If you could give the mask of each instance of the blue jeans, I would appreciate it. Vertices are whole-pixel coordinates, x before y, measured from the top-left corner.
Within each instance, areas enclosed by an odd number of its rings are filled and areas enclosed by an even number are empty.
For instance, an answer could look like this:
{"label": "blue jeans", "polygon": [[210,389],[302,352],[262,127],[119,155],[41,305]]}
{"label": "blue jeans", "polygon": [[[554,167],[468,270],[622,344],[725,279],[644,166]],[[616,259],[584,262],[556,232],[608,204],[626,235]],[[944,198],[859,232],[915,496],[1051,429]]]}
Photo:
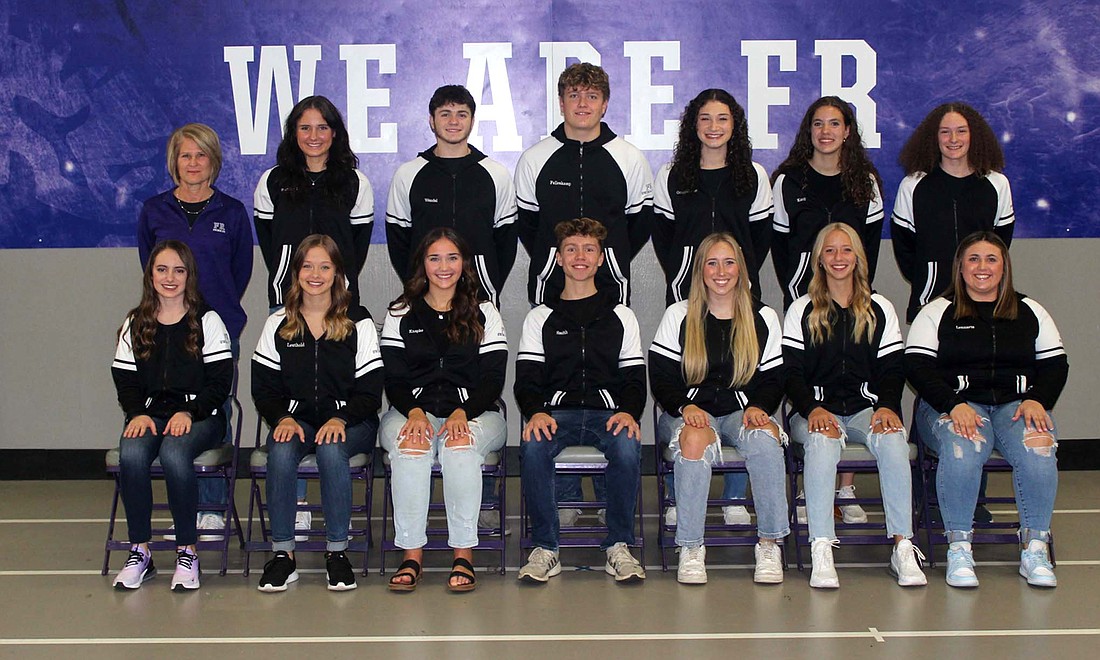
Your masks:
{"label": "blue jeans", "polygon": [[993,449],[997,449],[1012,467],[1013,483],[1020,523],[1020,537],[1023,544],[1035,539],[1048,540],[1058,482],[1056,440],[1050,447],[1027,447],[1024,442],[1026,428],[1024,419],[1012,420],[1019,402],[991,405],[969,403],[986,423],[979,429],[980,441],[970,441],[956,434],[948,415],[942,415],[922,401],[917,412],[917,421],[921,439],[938,457],[937,480],[937,495],[948,541],[970,541],[973,536],[973,518],[983,466]]}
{"label": "blue jeans", "polygon": [[640,440],[628,438],[624,429],[616,436],[606,429],[607,421],[614,415],[614,411],[578,409],[553,411],[552,415],[559,428],[550,440],[532,440],[522,442],[520,448],[521,472],[526,508],[531,519],[533,544],[555,552],[558,548],[559,526],[554,478],[555,474],[554,458],[566,447],[584,445],[597,447],[609,461],[606,471],[607,505],[606,519],[609,532],[600,546],[605,549],[619,542],[634,544],[634,515],[640,478]]}
{"label": "blue jeans", "polygon": [[223,432],[223,420],[212,417],[192,424],[190,432],[181,436],[166,436],[162,430],[168,421],[164,418],[153,418],[158,433],[148,433],[136,438],[120,437],[120,476],[121,494],[126,514],[129,539],[131,543],[146,543],[151,539],[152,493],[150,466],[159,457],[164,473],[169,505],[175,526],[178,546],[192,545],[197,541],[196,518],[198,499],[198,479],[194,471],[194,459],[203,452],[218,446]]}
{"label": "blue jeans", "polygon": [[758,534],[761,538],[778,539],[789,535],[784,456],[781,441],[765,430],[745,431],[742,422],[743,410],[720,417],[709,416],[716,441],[708,446],[701,459],[686,459],[680,451],[679,435],[684,425],[683,420],[663,412],[658,422],[658,443],[669,442],[674,452],[675,460],[677,515],[676,544],[684,547],[703,546],[707,503],[712,475],[712,464],[719,458],[719,445],[735,447],[744,457],[751,482],[757,519]]}
{"label": "blue jeans", "polygon": [[[749,481],[747,473],[725,473],[723,476],[723,484],[722,499],[745,499],[748,495],[748,485]],[[666,492],[672,497],[673,503],[675,507],[675,472],[671,472],[666,475],[665,480],[665,484]]]}
{"label": "blue jeans", "polygon": [[427,519],[432,487],[431,470],[437,459],[441,467],[450,548],[472,548],[478,545],[477,529],[482,493],[482,467],[486,455],[503,447],[507,438],[506,424],[501,414],[495,411],[488,411],[469,422],[472,444],[446,447],[447,436],[442,432],[444,419],[428,414],[428,419],[437,432],[428,451],[399,449],[399,432],[408,419],[394,408],[382,417],[380,443],[389,455],[392,474],[392,495],[396,546],[406,550],[421,548],[427,543]]}
{"label": "blue jeans", "polygon": [[912,538],[912,478],[908,443],[904,432],[886,433],[871,433],[873,409],[869,407],[852,415],[836,415],[841,427],[841,439],[832,439],[821,433],[808,431],[808,421],[797,413],[790,418],[791,438],[805,447],[804,485],[810,538],[836,539],[834,520],[835,484],[838,463],[846,441],[865,445],[875,458],[878,466],[880,488],[886,520],[887,535]]}
{"label": "blue jeans", "polygon": [[352,492],[348,461],[352,455],[373,451],[377,435],[378,421],[375,416],[345,429],[346,441],[318,445],[315,441],[317,430],[310,424],[297,420],[305,434],[305,443],[296,437],[286,442],[275,442],[272,432],[268,433],[267,444],[268,458],[266,488],[272,536],[272,550],[292,552],[295,547],[294,526],[297,507],[296,492],[297,471],[300,462],[308,453],[316,453],[320,480],[322,509],[324,514],[328,551],[342,551],[347,548],[352,499]]}

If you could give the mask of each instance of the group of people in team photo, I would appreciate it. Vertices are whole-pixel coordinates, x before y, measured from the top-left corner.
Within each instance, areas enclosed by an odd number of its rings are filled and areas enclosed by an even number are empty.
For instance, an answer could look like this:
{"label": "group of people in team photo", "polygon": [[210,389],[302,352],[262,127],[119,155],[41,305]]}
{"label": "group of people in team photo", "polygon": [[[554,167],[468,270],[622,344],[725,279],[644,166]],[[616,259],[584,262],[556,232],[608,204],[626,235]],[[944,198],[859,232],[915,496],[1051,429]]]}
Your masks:
{"label": "group of people in team photo", "polygon": [[[484,520],[482,461],[507,442],[502,400],[510,355],[499,299],[521,242],[530,257],[527,314],[516,347],[514,399],[521,415],[521,476],[533,547],[517,577],[540,584],[561,573],[559,534],[576,519],[557,503],[577,501],[578,479],[555,476],[554,458],[568,446],[593,445],[607,458],[606,473],[596,484],[606,528],[604,570],[621,583],[643,580],[646,570],[632,554],[641,470],[641,418],[650,391],[659,410],[655,441],[672,449],[674,506],[661,514],[676,530],[681,584],[707,583],[705,525],[713,464],[732,446],[745,460],[756,519],[755,582],[783,582],[782,542],[792,529],[784,451],[802,452],[814,588],[838,588],[834,510],[840,504],[845,519],[867,520],[854,498],[852,475],[836,474],[845,443],[862,443],[876,458],[887,533],[894,541],[888,568],[903,588],[927,584],[914,536],[909,444],[900,402],[908,380],[919,398],[915,423],[922,441],[938,458],[938,501],[948,542],[946,583],[957,588],[978,586],[971,543],[984,462],[997,449],[1011,465],[1020,518],[1021,576],[1036,587],[1057,585],[1048,547],[1058,476],[1053,408],[1067,379],[1068,363],[1057,328],[1044,307],[1014,289],[1009,248],[1015,218],[1001,148],[982,115],[962,102],[938,106],[919,124],[899,154],[905,171],[891,215],[894,255],[913,292],[906,304],[907,338],[893,304],[873,287],[885,212],[881,177],[865,150],[851,105],[834,96],[820,98],[807,108],[788,156],[770,177],[753,159],[744,110],[726,90],[705,89],[685,107],[672,160],[653,176],[644,155],[602,122],[611,95],[608,77],[598,65],[570,65],[557,80],[563,124],[521,155],[514,175],[468,143],[477,106],[467,89],[453,84],[436,89],[427,109],[436,144],[397,169],[391,182],[385,220],[389,257],[404,286],[377,322],[363,306],[359,278],[370,245],[374,200],[337,108],[321,95],[300,100],[287,118],[275,166],[262,174],[254,194],[254,229],[267,269],[268,316],[252,356],[252,396],[266,427],[271,553],[257,588],[277,593],[299,578],[294,545],[311,522],[299,508],[307,493],[296,472],[303,455],[316,453],[324,518],[328,590],[355,589],[355,574],[346,555],[352,500],[348,458],[381,445],[391,464],[395,543],[405,553],[388,589],[409,592],[420,583],[434,462],[441,466],[452,567],[445,587],[466,592],[478,586],[472,558]],[[200,484],[191,462],[227,439],[230,391],[246,315],[240,304],[252,270],[253,236],[245,205],[214,188],[222,161],[218,135],[200,123],[177,129],[168,140],[167,167],[176,187],[145,202],[136,230],[144,272],[142,298],[120,327],[112,372],[126,421],[120,442],[121,488],[132,548],[113,585],[134,590],[157,574],[151,552],[151,462],[161,459],[177,546],[172,590],[199,589],[198,534],[226,523],[198,506],[231,496]],[[666,280],[666,307],[647,355],[631,302],[631,262],[650,239]],[[761,301],[760,268],[770,252],[782,293],[783,317]],[[745,498],[746,482],[733,476],[722,485],[725,499]],[[726,522],[749,522],[744,506],[723,507]]]}

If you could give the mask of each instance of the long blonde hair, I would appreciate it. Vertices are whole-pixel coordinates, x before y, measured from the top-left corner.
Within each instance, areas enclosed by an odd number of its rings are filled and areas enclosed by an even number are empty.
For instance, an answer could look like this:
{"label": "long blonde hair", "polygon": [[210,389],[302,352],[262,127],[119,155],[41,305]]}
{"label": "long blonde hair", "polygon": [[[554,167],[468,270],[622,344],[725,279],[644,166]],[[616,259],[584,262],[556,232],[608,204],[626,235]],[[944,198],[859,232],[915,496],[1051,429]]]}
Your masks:
{"label": "long blonde hair", "polygon": [[811,254],[812,278],[808,288],[811,306],[808,322],[812,344],[821,344],[831,338],[836,317],[828,289],[827,278],[821,259],[827,237],[834,231],[840,231],[848,237],[856,257],[856,264],[852,272],[853,282],[853,293],[848,307],[855,320],[852,332],[852,340],[858,343],[863,337],[870,344],[876,328],[876,320],[872,306],[866,253],[858,233],[848,224],[838,222],[826,225],[817,235]]}
{"label": "long blonde hair", "polygon": [[731,318],[730,348],[733,364],[730,387],[742,387],[751,380],[759,363],[760,346],[756,330],[755,317],[748,273],[742,249],[731,234],[722,232],[709,235],[700,243],[694,259],[690,292],[688,298],[682,369],[687,385],[697,385],[706,378],[709,368],[705,339],[706,319],[709,309],[703,273],[708,254],[715,245],[725,242],[733,249],[739,269],[734,295],[733,314]]}
{"label": "long blonde hair", "polygon": [[333,284],[331,288],[331,302],[324,319],[325,334],[328,340],[343,341],[354,329],[355,325],[347,314],[352,297],[345,283],[345,270],[342,257],[333,239],[326,235],[313,234],[303,239],[291,259],[290,268],[292,275],[291,285],[285,300],[286,321],[279,333],[280,337],[288,341],[304,336],[308,326],[301,312],[303,293],[300,283],[300,273],[309,250],[315,247],[320,247],[325,251],[334,268]]}

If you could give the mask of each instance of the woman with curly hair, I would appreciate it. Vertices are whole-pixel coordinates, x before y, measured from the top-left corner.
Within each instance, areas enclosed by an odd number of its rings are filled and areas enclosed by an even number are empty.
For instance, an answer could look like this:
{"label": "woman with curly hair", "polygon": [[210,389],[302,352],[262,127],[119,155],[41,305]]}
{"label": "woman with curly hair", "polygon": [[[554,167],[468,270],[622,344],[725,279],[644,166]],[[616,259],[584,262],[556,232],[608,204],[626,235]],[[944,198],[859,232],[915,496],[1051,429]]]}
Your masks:
{"label": "woman with curly hair", "polygon": [[654,201],[656,216],[653,244],[667,281],[666,305],[686,299],[691,285],[690,277],[694,254],[702,239],[715,232],[728,232],[739,242],[745,254],[744,275],[749,279],[753,296],[760,300],[759,270],[769,250],[772,197],[765,169],[753,160],[745,111],[726,90],[708,89],[698,94],[684,109],[672,162],[662,167],[655,178]]}
{"label": "woman with curly hair", "polygon": [[805,449],[805,484],[812,558],[811,588],[837,588],[839,584],[832,553],[838,542],[834,527],[834,485],[837,464],[846,443],[864,444],[876,459],[888,533],[895,541],[889,568],[901,586],[919,586],[927,583],[916,559],[922,556],[910,540],[913,535],[909,450],[901,418],[901,398],[904,385],[902,362],[903,344],[898,319],[891,302],[870,289],[867,259],[856,229],[844,223],[830,223],[819,233],[811,253],[812,278],[806,295],[797,298],[788,310],[784,323],[783,348],[787,395],[794,411],[790,423],[791,438]]}
{"label": "woman with curly hair", "polygon": [[158,457],[163,467],[177,543],[176,568],[170,587],[175,591],[200,588],[199,562],[195,553],[198,485],[192,461],[201,453],[217,446],[225,434],[225,423],[221,408],[229,394],[234,371],[229,334],[218,314],[204,304],[198,288],[198,275],[192,251],[181,241],[166,240],[152,248],[145,268],[141,301],[127,316],[119,332],[112,372],[119,402],[126,416],[125,429],[120,440],[120,481],[131,549],[125,564],[113,583],[116,589],[136,589],[157,574],[150,552],[152,503],[151,465]]}
{"label": "woman with curly hair", "polygon": [[783,293],[784,309],[788,308],[794,299],[806,294],[813,268],[810,256],[816,238],[823,227],[832,222],[842,222],[855,228],[866,251],[869,282],[873,284],[884,216],[880,175],[868,156],[851,105],[836,96],[824,96],[811,104],[802,118],[797,135],[787,158],[773,173],[775,209],[772,240],[772,260]]}
{"label": "woman with curly hair", "polygon": [[353,305],[341,254],[332,239],[326,235],[315,234],[305,237],[288,264],[295,277],[288,292],[285,307],[272,314],[266,321],[252,361],[252,391],[257,410],[270,429],[266,444],[268,455],[266,486],[274,557],[266,563],[257,589],[263,592],[281,592],[298,579],[295,556],[295,482],[300,461],[310,452],[316,455],[326,536],[325,560],[329,591],[346,591],[356,588],[355,576],[346,554],[352,502],[352,485],[348,469],[350,457],[374,450],[382,390],[382,363],[375,324],[364,308]]}
{"label": "woman with curly hair", "polygon": [[373,192],[367,177],[357,169],[359,160],[351,150],[347,129],[337,108],[324,96],[310,96],[298,102],[287,117],[283,138],[277,150],[277,165],[262,174],[255,191],[254,202],[256,234],[268,271],[268,298],[271,309],[284,305],[284,296],[297,276],[288,267],[293,252],[305,237],[312,234],[325,234],[333,239],[345,261],[353,306],[359,305],[358,276],[365,262],[373,224]]}
{"label": "woman with curly hair", "polygon": [[993,231],[1006,245],[1010,245],[1014,227],[1014,213],[1009,181],[1003,174],[1004,156],[996,137],[986,120],[971,106],[958,102],[939,105],[925,117],[901,150],[899,160],[907,175],[900,184],[892,216],[892,232],[894,251],[901,273],[911,284],[911,292],[906,318],[911,323],[920,308],[949,287],[952,260],[961,239],[976,231]]}
{"label": "woman with curly hair", "polygon": [[388,584],[391,591],[414,591],[420,579],[431,489],[431,468],[437,459],[442,468],[449,540],[455,555],[447,586],[452,592],[471,591],[477,586],[471,555],[478,542],[478,520],[482,495],[481,467],[487,454],[500,449],[506,441],[506,425],[496,403],[504,387],[508,353],[503,321],[493,303],[478,301],[479,283],[469,245],[451,228],[442,227],[427,232],[413,256],[413,271],[401,295],[390,305],[382,333],[382,353],[386,369],[386,394],[393,407],[382,418],[380,440],[390,457],[396,545],[404,549],[404,560]]}

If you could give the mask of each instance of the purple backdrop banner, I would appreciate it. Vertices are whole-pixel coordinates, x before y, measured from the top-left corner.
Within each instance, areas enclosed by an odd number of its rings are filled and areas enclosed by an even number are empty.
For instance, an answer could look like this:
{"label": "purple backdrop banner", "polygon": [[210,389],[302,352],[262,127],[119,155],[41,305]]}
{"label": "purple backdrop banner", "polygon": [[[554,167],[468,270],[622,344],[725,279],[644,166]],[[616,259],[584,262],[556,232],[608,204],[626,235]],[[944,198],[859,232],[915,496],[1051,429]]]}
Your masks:
{"label": "purple backdrop banner", "polygon": [[376,218],[383,218],[390,176],[397,166],[434,142],[427,126],[427,99],[439,84],[465,83],[479,100],[475,143],[509,167],[557,122],[556,74],[576,58],[601,63],[613,81],[608,124],[646,151],[655,169],[670,157],[679,113],[703,87],[725,87],[747,108],[756,159],[770,171],[784,158],[804,108],[822,93],[836,93],[855,103],[866,140],[884,177],[888,210],[901,175],[896,152],[926,111],[945,100],[968,100],[987,117],[1004,144],[1017,215],[1017,237],[1100,237],[1100,120],[1100,20],[1092,0],[979,1],[966,4],[930,2],[699,1],[460,1],[286,2],[71,0],[42,3],[0,1],[0,248],[130,246],[141,201],[171,186],[164,163],[165,140],[174,127],[193,120],[210,124],[222,137],[225,163],[217,186],[250,206],[255,181],[273,162],[282,119],[300,96],[326,94],[343,110],[362,166],[375,188]]}

